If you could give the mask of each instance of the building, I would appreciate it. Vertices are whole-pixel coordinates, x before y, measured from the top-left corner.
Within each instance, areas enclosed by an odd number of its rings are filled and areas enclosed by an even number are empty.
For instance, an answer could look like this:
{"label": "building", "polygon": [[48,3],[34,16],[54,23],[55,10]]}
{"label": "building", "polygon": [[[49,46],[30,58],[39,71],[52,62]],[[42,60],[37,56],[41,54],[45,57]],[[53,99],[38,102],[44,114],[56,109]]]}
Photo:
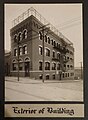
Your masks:
{"label": "building", "polygon": [[5,49],[5,76],[10,76],[10,70],[11,58],[11,52],[10,51],[6,51]]}
{"label": "building", "polygon": [[66,79],[73,79],[74,77],[74,52],[73,43],[70,41],[56,29],[53,25],[49,24],[48,23],[34,8],[30,8],[25,12],[14,20],[13,22],[13,26],[10,31],[11,39],[11,75],[16,76],[17,76],[18,72],[18,65],[19,67],[19,75],[22,76],[28,76],[37,79],[42,79],[43,77],[43,71],[44,73],[44,79],[59,79],[57,80]]}
{"label": "building", "polygon": [[75,67],[74,70],[74,78],[77,79],[83,79],[83,66],[82,68],[80,67]]}

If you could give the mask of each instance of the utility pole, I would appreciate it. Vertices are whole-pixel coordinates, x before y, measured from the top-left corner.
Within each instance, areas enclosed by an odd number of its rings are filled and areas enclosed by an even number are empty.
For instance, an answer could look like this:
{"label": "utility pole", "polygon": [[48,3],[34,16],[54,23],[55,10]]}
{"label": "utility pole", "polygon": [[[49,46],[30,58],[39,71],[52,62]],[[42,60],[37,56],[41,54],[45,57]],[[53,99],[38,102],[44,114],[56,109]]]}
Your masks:
{"label": "utility pole", "polygon": [[44,32],[46,28],[47,30],[46,26],[50,25],[48,24],[46,25],[45,25],[39,28],[39,29],[43,29],[41,30],[42,32],[42,37],[43,35],[42,39],[43,37],[42,45],[43,57],[43,66],[42,64],[43,70],[43,77],[42,81],[44,84],[45,71],[45,51],[44,38]]}
{"label": "utility pole", "polygon": [[81,66],[81,80],[82,78],[82,62],[80,62]]}
{"label": "utility pole", "polygon": [[18,49],[17,53],[17,57],[18,63],[18,82],[19,80],[19,39],[17,42],[18,47],[17,51]]}

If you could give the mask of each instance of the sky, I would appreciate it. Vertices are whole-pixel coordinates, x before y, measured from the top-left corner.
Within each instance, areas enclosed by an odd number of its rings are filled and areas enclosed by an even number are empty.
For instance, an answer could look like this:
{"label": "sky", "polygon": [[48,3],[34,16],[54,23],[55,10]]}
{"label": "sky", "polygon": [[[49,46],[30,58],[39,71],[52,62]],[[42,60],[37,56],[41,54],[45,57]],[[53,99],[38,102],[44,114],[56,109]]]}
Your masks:
{"label": "sky", "polygon": [[4,46],[5,50],[9,50],[11,49],[11,45],[10,30],[12,27],[12,21],[20,15],[25,11],[31,7],[32,7],[38,11],[42,16],[54,26],[67,38],[73,43],[74,49],[75,50],[74,55],[74,59],[75,67],[80,67],[80,62],[83,62],[83,34],[82,13],[82,4],[78,4],[78,3],[76,4],[5,4],[4,7],[4,26],[5,33],[4,31],[5,39],[5,44]]}

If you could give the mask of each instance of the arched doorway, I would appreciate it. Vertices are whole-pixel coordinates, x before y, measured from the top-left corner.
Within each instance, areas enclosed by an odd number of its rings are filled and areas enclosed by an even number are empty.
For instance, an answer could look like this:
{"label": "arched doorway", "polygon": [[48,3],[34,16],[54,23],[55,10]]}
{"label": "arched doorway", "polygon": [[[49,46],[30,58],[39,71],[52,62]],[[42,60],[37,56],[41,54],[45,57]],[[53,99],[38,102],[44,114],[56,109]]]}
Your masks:
{"label": "arched doorway", "polygon": [[25,73],[25,77],[31,76],[30,75],[30,58],[28,57],[26,57],[24,61],[24,65]]}

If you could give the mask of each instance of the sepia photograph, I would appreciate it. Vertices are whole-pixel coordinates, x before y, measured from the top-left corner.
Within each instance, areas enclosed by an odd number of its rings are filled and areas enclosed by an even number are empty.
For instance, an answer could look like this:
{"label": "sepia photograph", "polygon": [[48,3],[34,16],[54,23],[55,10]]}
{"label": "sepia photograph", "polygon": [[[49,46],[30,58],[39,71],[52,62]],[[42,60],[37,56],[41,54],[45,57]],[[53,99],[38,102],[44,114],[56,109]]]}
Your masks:
{"label": "sepia photograph", "polygon": [[83,86],[84,82],[83,73],[83,22],[82,3],[74,4],[4,4],[4,39],[5,37],[4,44],[4,53],[5,65],[4,63],[5,71],[5,101],[79,101],[84,102],[84,90]]}

